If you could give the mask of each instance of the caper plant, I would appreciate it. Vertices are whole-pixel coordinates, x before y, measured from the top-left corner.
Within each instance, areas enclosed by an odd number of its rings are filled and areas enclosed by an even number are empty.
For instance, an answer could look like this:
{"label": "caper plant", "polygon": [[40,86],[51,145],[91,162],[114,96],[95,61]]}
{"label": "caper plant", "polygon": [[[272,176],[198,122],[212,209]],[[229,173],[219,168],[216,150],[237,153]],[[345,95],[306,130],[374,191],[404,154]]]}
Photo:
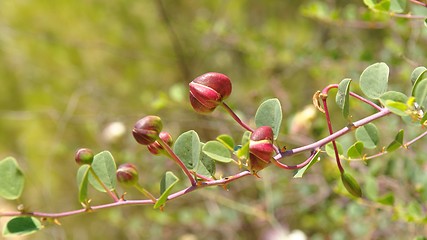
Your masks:
{"label": "caper plant", "polygon": [[[401,148],[405,149],[426,135],[427,117],[425,113],[427,106],[427,68],[418,66],[409,77],[411,88],[408,95],[403,92],[388,89],[389,67],[384,63],[375,63],[364,70],[360,77],[359,83],[361,95],[350,90],[352,80],[346,78],[338,84],[332,84],[313,94],[313,103],[318,110],[324,113],[329,135],[311,144],[291,149],[277,145],[282,119],[282,109],[278,99],[269,99],[260,104],[254,117],[256,126],[251,126],[240,119],[225,101],[232,94],[232,84],[228,76],[220,73],[210,72],[197,77],[189,83],[189,98],[192,108],[200,114],[208,114],[220,107],[242,128],[242,138],[237,144],[232,137],[223,133],[213,140],[202,142],[195,130],[184,132],[173,141],[173,137],[162,128],[164,124],[159,116],[147,116],[137,121],[132,131],[132,135],[138,144],[145,146],[150,153],[163,156],[173,161],[184,173],[188,181],[188,186],[178,191],[174,188],[179,179],[172,171],[166,171],[161,179],[159,194],[151,193],[138,183],[138,167],[131,163],[123,163],[117,167],[112,155],[108,150],[94,154],[91,149],[81,148],[75,154],[75,160],[79,167],[76,174],[78,193],[77,199],[83,207],[79,209],[54,213],[34,211],[19,206],[18,211],[0,212],[0,217],[11,217],[2,230],[4,235],[15,235],[32,233],[42,229],[47,219],[58,223],[60,218],[110,208],[131,205],[151,205],[156,209],[162,210],[168,202],[206,187],[217,186],[225,186],[235,181],[250,177],[262,178],[262,169],[271,166],[294,171],[294,178],[302,177],[307,171],[322,159],[328,159],[327,155],[334,157],[344,187],[352,198],[363,198],[363,193],[356,179],[341,164],[341,160],[367,160],[378,157]],[[12,157],[7,157],[0,162],[0,196],[9,200],[14,200],[20,197],[24,187],[24,175],[20,168],[16,159]],[[420,135],[404,142],[404,130],[398,130],[393,140],[386,146],[378,146],[380,132],[374,124],[375,120],[394,114],[408,123],[417,124],[420,129]],[[348,124],[337,131],[333,131],[331,118],[327,101],[331,89],[337,89],[335,100]],[[373,114],[355,121],[350,113],[350,98],[372,107]],[[89,186],[106,193],[111,199],[110,203],[98,205],[91,204],[91,198],[88,193]],[[216,163],[235,164],[235,174],[228,176],[216,176]],[[130,199],[123,193],[117,191],[117,182],[125,187],[135,187],[141,194],[140,199]],[[356,141],[344,151],[337,141],[342,135],[355,134]],[[296,165],[287,165],[286,160],[292,156],[307,151],[307,159]],[[375,155],[368,155],[365,149],[379,149]]]}

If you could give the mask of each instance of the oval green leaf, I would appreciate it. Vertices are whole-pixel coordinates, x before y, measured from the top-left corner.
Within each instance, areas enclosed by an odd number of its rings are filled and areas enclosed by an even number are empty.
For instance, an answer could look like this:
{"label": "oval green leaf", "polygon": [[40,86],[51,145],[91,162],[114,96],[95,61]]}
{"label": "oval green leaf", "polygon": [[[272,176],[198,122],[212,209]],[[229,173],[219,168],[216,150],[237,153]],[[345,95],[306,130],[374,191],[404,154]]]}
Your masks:
{"label": "oval green leaf", "polygon": [[355,178],[354,178],[349,174],[346,172],[345,172],[341,174],[341,179],[344,186],[350,194],[354,196],[354,197],[358,197],[358,198],[362,196],[362,192],[360,187]]}
{"label": "oval green leaf", "polygon": [[[200,155],[200,160],[199,160],[195,169],[196,173],[209,177],[214,176],[216,170],[215,161],[207,155],[202,151]],[[204,145],[202,142],[201,147],[205,146]]]}
{"label": "oval green leaf", "polygon": [[424,74],[427,72],[427,68],[426,68],[422,66],[415,68],[413,72],[411,74],[411,82],[413,86],[416,82],[418,80],[422,79]]}
{"label": "oval green leaf", "polygon": [[395,137],[395,139],[387,146],[386,150],[387,152],[391,152],[396,150],[402,146],[403,144],[404,131],[402,128],[397,134]]}
{"label": "oval green leaf", "polygon": [[221,143],[230,150],[233,151],[235,147],[235,143],[232,137],[228,135],[224,134],[220,135],[215,139]]}
{"label": "oval green leaf", "polygon": [[[91,167],[101,181],[109,190],[113,191],[116,187],[116,164],[112,155],[109,151],[104,151],[95,155]],[[101,192],[106,192],[106,191],[93,175],[90,171],[88,176],[89,182],[95,189]]]}
{"label": "oval green leaf", "polygon": [[273,98],[275,99],[270,99],[265,101],[261,104],[257,110],[255,117],[255,123],[257,127],[266,126],[268,126],[272,127],[273,132],[274,136],[274,139],[277,139],[279,133],[282,120],[282,110],[280,102],[277,98]]}
{"label": "oval green leaf", "polygon": [[19,166],[15,158],[11,157],[7,157],[0,161],[0,197],[10,200],[18,199],[21,195],[24,187],[24,175]]}
{"label": "oval green leaf", "polygon": [[310,168],[316,163],[320,161],[320,157],[318,157],[318,156],[320,152],[321,151],[317,151],[310,162],[310,163],[303,167],[304,168],[299,169],[294,173],[293,178],[302,178],[303,176],[309,168]]}
{"label": "oval green leaf", "polygon": [[160,191],[161,195],[157,201],[154,206],[154,209],[160,208],[164,206],[171,191],[174,186],[179,180],[172,172],[168,171],[163,175],[161,182],[160,183]]}
{"label": "oval green leaf", "polygon": [[79,190],[79,194],[78,199],[79,197],[79,202],[83,203],[87,202],[88,198],[87,199],[88,183],[89,170],[90,166],[85,164],[86,165],[82,165],[78,170],[76,178],[77,180],[77,185]]}
{"label": "oval green leaf", "polygon": [[385,63],[381,62],[382,63],[376,63],[366,68],[363,72],[360,77],[360,87],[363,93],[370,98],[374,99],[378,99],[387,89],[388,85],[389,67]]}
{"label": "oval green leaf", "polygon": [[379,141],[378,129],[377,128],[373,123],[369,123],[356,129],[356,133],[355,133],[357,141],[363,142],[364,147],[369,149],[373,149],[374,148],[378,145]]}
{"label": "oval green leaf", "polygon": [[194,130],[190,130],[180,135],[175,142],[174,145],[173,149],[175,153],[183,162],[188,169],[194,169],[197,164],[199,160],[201,147],[200,146],[200,140],[198,135]]}
{"label": "oval green leaf", "polygon": [[202,152],[205,154],[216,161],[227,163],[232,161],[230,150],[229,150],[221,143],[217,141],[210,141],[203,145]]}
{"label": "oval green leaf", "polygon": [[362,158],[363,156],[363,152],[364,146],[363,142],[357,141],[352,146],[351,145],[347,151],[347,155],[349,159],[353,159]]}
{"label": "oval green leaf", "polygon": [[425,78],[417,82],[415,86],[414,84],[413,92],[413,96],[415,97],[417,103],[425,108],[427,108],[427,78]]}
{"label": "oval green leaf", "polygon": [[18,236],[28,235],[36,232],[42,228],[43,227],[41,223],[38,219],[34,217],[24,216],[19,216],[11,219],[7,222],[3,229],[3,235],[6,236],[13,236],[20,235]]}
{"label": "oval green leaf", "polygon": [[338,105],[342,110],[342,114],[345,119],[349,119],[349,96],[351,79],[347,78],[345,79],[344,79],[339,83],[338,90],[336,97],[336,102]]}
{"label": "oval green leaf", "polygon": [[408,115],[407,111],[408,107],[408,97],[404,94],[400,92],[392,91],[388,91],[386,92],[380,96],[379,100],[380,100],[381,104],[391,111],[391,112],[395,114],[403,117]]}

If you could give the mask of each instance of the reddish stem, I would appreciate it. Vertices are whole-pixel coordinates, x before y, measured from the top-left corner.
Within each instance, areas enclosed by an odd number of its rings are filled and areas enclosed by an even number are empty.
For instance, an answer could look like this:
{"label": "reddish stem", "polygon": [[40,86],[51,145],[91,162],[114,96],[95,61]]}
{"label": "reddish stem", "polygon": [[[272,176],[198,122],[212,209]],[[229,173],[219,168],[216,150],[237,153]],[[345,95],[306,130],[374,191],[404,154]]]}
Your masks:
{"label": "reddish stem", "polygon": [[169,154],[171,157],[179,166],[184,172],[187,176],[192,186],[195,186],[197,183],[193,176],[189,170],[181,160],[173,151],[168,144],[164,142],[161,138],[158,138],[157,140],[161,145]]}
{"label": "reddish stem", "polygon": [[279,154],[275,156],[273,161],[272,162],[277,166],[284,169],[290,170],[299,169],[304,167],[312,161],[314,156],[315,156],[318,150],[314,151],[313,151],[309,158],[308,158],[303,162],[299,164],[292,166],[287,165],[280,162],[276,159],[280,159],[281,157],[281,155]]}
{"label": "reddish stem", "polygon": [[234,120],[244,128],[249,131],[252,132],[254,131],[251,127],[243,122],[234,112],[225,102],[222,102],[221,105],[227,112],[228,113],[231,115]]}
{"label": "reddish stem", "polygon": [[[330,117],[327,105],[326,97],[323,97],[322,100],[326,118],[328,127],[329,134],[332,135],[333,133],[332,125],[330,119]],[[338,151],[335,140],[332,140],[332,142],[334,150],[336,162],[341,174],[344,173],[344,170],[341,164]]]}

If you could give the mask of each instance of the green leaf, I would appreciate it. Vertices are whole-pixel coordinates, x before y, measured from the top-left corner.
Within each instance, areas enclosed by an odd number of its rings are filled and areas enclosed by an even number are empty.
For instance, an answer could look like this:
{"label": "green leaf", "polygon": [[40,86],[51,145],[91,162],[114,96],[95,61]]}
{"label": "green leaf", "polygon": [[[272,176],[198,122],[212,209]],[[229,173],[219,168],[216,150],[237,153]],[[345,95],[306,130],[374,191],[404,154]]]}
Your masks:
{"label": "green leaf", "polygon": [[427,108],[427,78],[424,78],[416,83],[414,86],[413,91],[414,95],[413,95],[415,98],[417,103],[425,108]]}
{"label": "green leaf", "polygon": [[21,195],[24,187],[24,176],[15,158],[11,157],[7,157],[0,161],[0,197],[10,200],[18,199]]}
{"label": "green leaf", "polygon": [[345,79],[343,79],[339,84],[338,88],[338,92],[336,96],[336,102],[341,109],[342,109],[342,114],[345,119],[349,119],[349,95],[351,79],[347,78]]}
{"label": "green leaf", "polygon": [[349,173],[345,172],[341,174],[341,179],[344,186],[350,194],[351,194],[356,197],[360,197],[362,196],[362,192],[360,187],[355,178],[350,175]]}
{"label": "green leaf", "polygon": [[360,77],[360,87],[363,93],[370,98],[377,99],[387,90],[388,84],[389,68],[386,64],[381,62],[382,63],[376,63],[366,68],[363,72]]}
{"label": "green leaf", "polygon": [[407,110],[408,108],[407,104],[399,102],[397,102],[390,100],[386,100],[384,104],[386,108],[390,110],[393,113],[402,117],[408,116]]}
{"label": "green leaf", "polygon": [[401,13],[405,11],[406,7],[406,0],[391,0],[390,3],[390,11],[397,13]]}
{"label": "green leaf", "polygon": [[[109,151],[104,151],[95,155],[91,167],[96,174],[104,185],[111,191],[116,188],[116,164],[113,157]],[[97,190],[101,192],[107,192],[91,173],[89,173],[89,183]]]}
{"label": "green leaf", "polygon": [[[200,160],[199,160],[195,169],[196,172],[201,175],[211,177],[209,176],[214,176],[216,170],[215,161],[207,155],[205,153],[201,152],[200,156]],[[201,144],[202,149],[204,145],[203,143],[202,143]]]}
{"label": "green leaf", "polygon": [[386,205],[394,205],[395,200],[394,195],[394,194],[390,192],[391,193],[388,193],[382,196],[376,200],[379,203]]}
{"label": "green leaf", "polygon": [[78,169],[77,176],[77,183],[79,191],[79,202],[83,203],[88,201],[87,200],[88,182],[89,170],[90,166],[86,164],[84,165],[83,165]]}
{"label": "green leaf", "polygon": [[210,141],[203,145],[202,152],[209,156],[211,158],[217,161],[226,163],[234,161],[232,160],[230,151],[221,143],[217,141]]}
{"label": "green leaf", "polygon": [[154,209],[156,209],[164,206],[171,191],[173,187],[179,180],[172,172],[168,171],[163,175],[161,182],[160,183],[160,191],[161,195],[157,201],[154,206]]}
{"label": "green leaf", "polygon": [[302,178],[306,171],[310,168],[316,163],[320,161],[320,157],[318,157],[318,156],[320,152],[321,151],[317,151],[310,162],[310,163],[303,167],[304,168],[299,169],[294,173],[293,178]]}
{"label": "green leaf", "polygon": [[42,228],[43,227],[41,223],[38,219],[34,217],[24,216],[19,216],[11,219],[7,222],[3,229],[3,235],[6,236],[13,236],[20,235],[18,236],[28,235],[36,232]]}
{"label": "green leaf", "polygon": [[347,151],[347,155],[349,159],[363,158],[363,152],[364,146],[363,142],[357,141],[352,146],[351,145]]}
{"label": "green leaf", "polygon": [[372,8],[374,7],[376,3],[372,0],[363,0],[364,3],[367,7]]}
{"label": "green leaf", "polygon": [[402,128],[397,134],[394,139],[393,142],[390,143],[386,149],[387,152],[391,152],[394,151],[399,148],[403,145],[403,141],[404,131]]}
{"label": "green leaf", "polygon": [[378,131],[377,127],[372,123],[369,123],[356,129],[356,134],[355,132],[356,138],[357,140],[363,142],[365,148],[372,149],[376,147],[379,142],[379,138]]}
{"label": "green leaf", "polygon": [[424,75],[427,71],[427,68],[426,68],[422,66],[415,68],[413,72],[411,74],[411,82],[413,86],[416,82],[418,80],[422,79]]}
{"label": "green leaf", "polygon": [[247,160],[249,157],[249,142],[246,142],[246,144],[242,145],[239,149],[235,151],[235,155],[240,159],[243,160]]}
{"label": "green leaf", "polygon": [[427,113],[424,113],[424,115],[421,120],[420,122],[422,125],[426,125],[427,117]]}
{"label": "green leaf", "polygon": [[273,98],[275,99],[270,99],[265,101],[261,104],[257,110],[255,117],[255,123],[257,127],[265,126],[269,126],[273,128],[272,129],[274,134],[274,139],[277,139],[279,133],[282,120],[282,110],[280,102],[277,98]]}
{"label": "green leaf", "polygon": [[233,138],[231,136],[224,134],[220,135],[215,139],[221,143],[231,151],[233,151],[235,147],[235,144]]}
{"label": "green leaf", "polygon": [[[332,142],[328,143],[325,147],[325,150],[328,156],[336,158],[335,157],[335,153]],[[342,156],[344,151],[343,152],[343,148],[341,144],[340,143],[336,141],[336,144],[338,152],[339,155]]]}
{"label": "green leaf", "polygon": [[188,169],[192,169],[195,168],[200,157],[200,140],[198,135],[194,130],[190,130],[180,135],[177,139],[174,144],[174,149],[173,149],[175,153],[183,162]]}
{"label": "green leaf", "polygon": [[374,9],[379,11],[388,12],[390,9],[390,0],[381,0],[381,1],[376,4],[375,3]]}
{"label": "green leaf", "polygon": [[408,109],[407,101],[408,103],[408,97],[404,94],[400,92],[392,91],[388,91],[381,95],[379,99],[382,105],[383,105],[396,115],[402,116],[406,116],[409,114],[405,111]]}

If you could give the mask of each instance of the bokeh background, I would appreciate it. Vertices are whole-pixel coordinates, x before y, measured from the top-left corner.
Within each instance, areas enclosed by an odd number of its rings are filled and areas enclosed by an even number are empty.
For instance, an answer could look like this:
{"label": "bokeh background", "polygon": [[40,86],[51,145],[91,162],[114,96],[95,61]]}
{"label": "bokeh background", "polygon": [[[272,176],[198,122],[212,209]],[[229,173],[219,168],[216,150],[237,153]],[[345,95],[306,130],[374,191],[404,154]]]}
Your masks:
{"label": "bokeh background", "polygon": [[[29,210],[57,212],[80,208],[75,177],[78,168],[73,159],[75,150],[87,146],[95,151],[110,150],[118,163],[131,162],[138,166],[141,175],[140,184],[158,195],[160,178],[166,170],[171,170],[183,180],[176,189],[185,187],[185,177],[173,163],[164,158],[150,155],[145,147],[137,145],[130,133],[133,123],[147,114],[162,116],[165,127],[175,138],[184,131],[195,129],[205,143],[222,133],[231,134],[237,142],[244,131],[220,109],[206,117],[193,112],[188,100],[188,83],[197,76],[210,70],[227,74],[233,80],[233,93],[227,102],[243,119],[251,124],[258,105],[265,99],[276,97],[282,102],[284,117],[279,143],[290,148],[310,143],[327,135],[326,123],[320,113],[308,120],[292,121],[293,117],[311,105],[313,92],[348,77],[356,83],[363,69],[376,62],[386,62],[391,68],[390,89],[409,92],[411,71],[416,67],[426,63],[427,33],[422,19],[404,19],[370,11],[361,1],[351,0],[305,1],[207,0],[133,0],[37,1],[0,1],[0,158],[15,156],[26,175],[26,184],[23,196],[19,201],[0,201],[0,211],[9,210],[22,203]],[[168,203],[164,211],[153,210],[150,206],[123,207],[59,219],[63,226],[50,225],[27,239],[256,239],[283,239],[301,236],[310,239],[411,239],[427,235],[425,211],[427,198],[426,141],[422,140],[408,150],[404,150],[366,162],[344,163],[360,183],[366,198],[352,201],[340,187],[339,175],[332,159],[326,156],[301,179],[292,179],[292,173],[271,166],[261,172],[261,179],[249,177],[233,183],[227,191],[218,187],[197,191]],[[405,140],[423,131],[418,127],[405,125],[397,116],[378,121],[383,147],[389,143],[400,128],[405,128]],[[374,113],[372,109],[356,102],[351,104],[354,119]],[[427,17],[427,9],[408,2],[406,12]],[[106,195],[90,191],[94,205],[111,201]],[[345,125],[337,110],[333,108],[335,129]],[[238,172],[237,167],[220,165],[218,170],[227,173]],[[128,192],[128,198],[136,199],[142,196],[130,189],[119,189]],[[306,156],[301,155],[285,161],[292,163],[301,162]],[[344,144],[352,141],[352,136],[342,138]]]}

